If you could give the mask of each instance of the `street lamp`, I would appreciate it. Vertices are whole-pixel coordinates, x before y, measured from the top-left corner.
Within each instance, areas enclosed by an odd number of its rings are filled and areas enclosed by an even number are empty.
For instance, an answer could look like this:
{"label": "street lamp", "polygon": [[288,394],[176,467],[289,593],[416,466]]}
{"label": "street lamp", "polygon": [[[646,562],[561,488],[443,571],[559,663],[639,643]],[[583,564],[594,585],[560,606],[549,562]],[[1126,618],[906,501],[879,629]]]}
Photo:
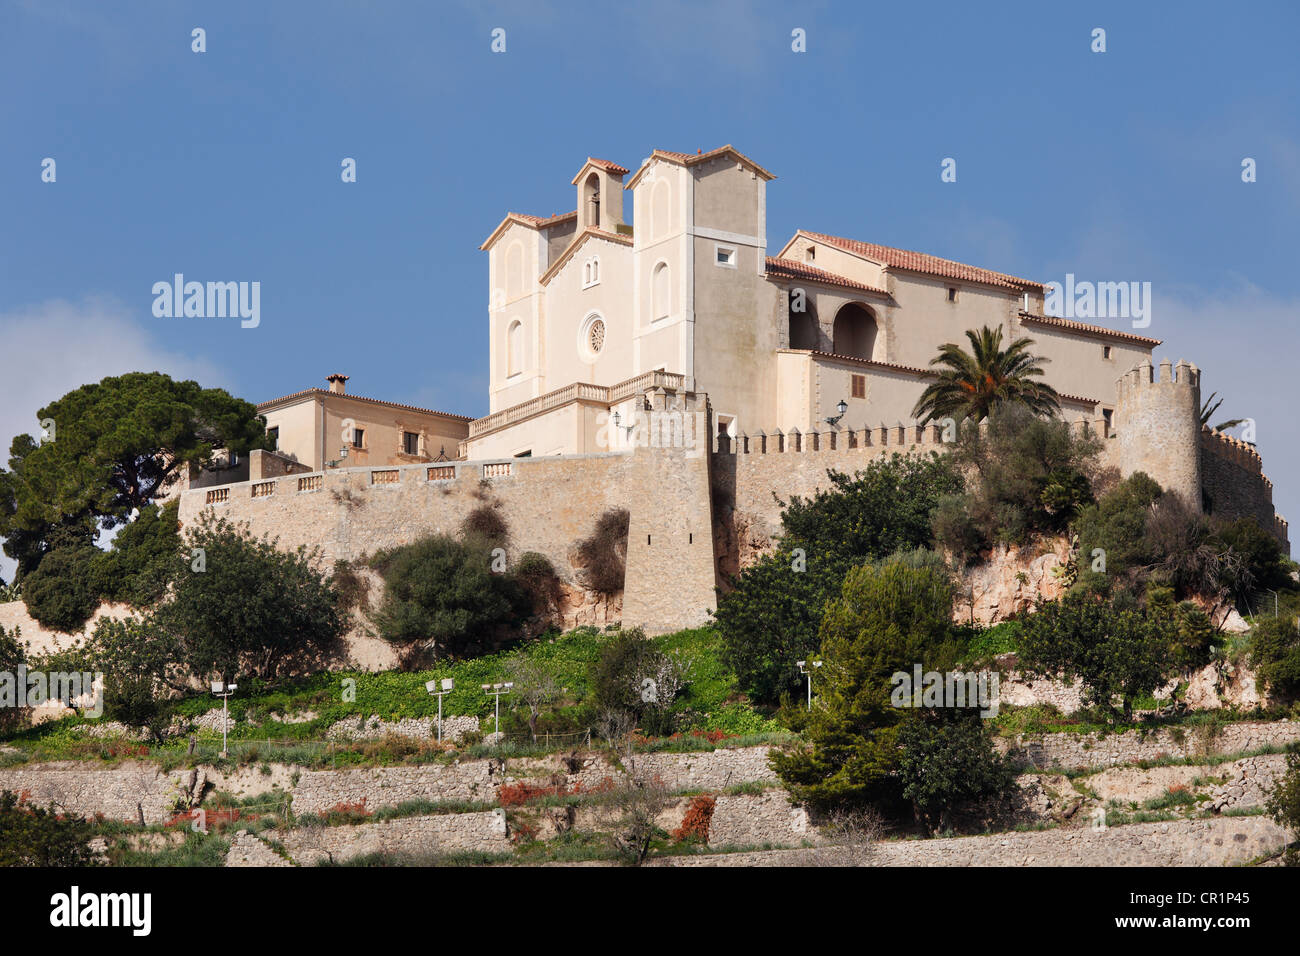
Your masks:
{"label": "street lamp", "polygon": [[811,711],[811,679],[812,671],[807,668],[810,663],[813,668],[818,668],[822,665],[822,661],[818,660],[814,661],[798,660],[797,665],[801,674],[806,675],[807,679],[807,707]]}
{"label": "street lamp", "polygon": [[228,698],[237,690],[237,685],[233,683],[228,684],[221,680],[211,681],[211,691],[214,696],[220,697],[223,701],[223,743],[222,756],[228,756]]}
{"label": "street lamp", "polygon": [[483,692],[495,696],[495,720],[494,733],[499,733],[499,703],[501,694],[509,694],[514,685],[512,681],[504,683],[485,684],[481,685]]}
{"label": "street lamp", "polygon": [[442,738],[441,731],[443,696],[450,692],[454,689],[454,680],[450,678],[445,678],[440,681],[434,680],[427,682],[425,686],[428,693],[438,697],[437,741],[441,742]]}
{"label": "street lamp", "polygon": [[825,422],[833,427],[837,425],[847,412],[848,406],[845,400],[841,399],[836,406],[838,415],[824,419]]}

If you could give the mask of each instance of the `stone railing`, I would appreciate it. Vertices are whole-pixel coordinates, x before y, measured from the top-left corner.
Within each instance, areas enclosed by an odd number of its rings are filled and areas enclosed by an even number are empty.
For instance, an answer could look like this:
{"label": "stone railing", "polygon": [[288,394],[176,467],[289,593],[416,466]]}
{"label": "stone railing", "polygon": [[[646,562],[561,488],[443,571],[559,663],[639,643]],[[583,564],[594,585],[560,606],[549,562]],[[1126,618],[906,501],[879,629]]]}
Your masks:
{"label": "stone railing", "polygon": [[659,387],[680,389],[684,382],[684,375],[655,370],[634,377],[611,386],[605,386],[586,383],[575,383],[469,422],[469,438],[476,438],[575,401],[589,401],[611,405],[648,389]]}

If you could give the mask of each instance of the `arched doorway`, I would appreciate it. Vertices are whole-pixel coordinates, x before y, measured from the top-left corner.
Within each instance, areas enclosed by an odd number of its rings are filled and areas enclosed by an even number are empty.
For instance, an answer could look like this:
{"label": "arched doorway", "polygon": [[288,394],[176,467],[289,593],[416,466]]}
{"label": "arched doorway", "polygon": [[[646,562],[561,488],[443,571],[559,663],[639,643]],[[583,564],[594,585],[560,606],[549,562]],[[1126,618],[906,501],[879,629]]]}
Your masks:
{"label": "arched doorway", "polygon": [[836,354],[865,359],[873,359],[877,329],[874,315],[870,309],[860,303],[848,303],[837,312],[833,326],[833,350]]}
{"label": "arched doorway", "polygon": [[789,296],[789,349],[815,350],[819,348],[818,324],[814,305],[809,296],[801,290],[792,290]]}

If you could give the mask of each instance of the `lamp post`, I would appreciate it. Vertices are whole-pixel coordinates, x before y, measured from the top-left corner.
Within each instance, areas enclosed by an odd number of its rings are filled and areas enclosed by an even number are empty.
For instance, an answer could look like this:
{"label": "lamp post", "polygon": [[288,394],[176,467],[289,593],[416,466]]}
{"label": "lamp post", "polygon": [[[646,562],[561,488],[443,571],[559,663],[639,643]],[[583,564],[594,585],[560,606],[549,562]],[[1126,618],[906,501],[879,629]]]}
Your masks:
{"label": "lamp post", "polygon": [[513,682],[504,682],[506,683],[483,684],[481,686],[484,692],[495,697],[495,716],[494,733],[499,733],[499,703],[501,694],[509,694],[513,686]]}
{"label": "lamp post", "polygon": [[228,698],[237,690],[237,685],[233,683],[228,684],[221,680],[211,681],[211,691],[214,696],[220,697],[223,701],[223,748],[220,756],[228,756]]}
{"label": "lamp post", "polygon": [[828,417],[823,420],[833,427],[837,425],[847,412],[848,406],[845,400],[841,399],[836,406],[839,415]]}
{"label": "lamp post", "polygon": [[822,661],[818,660],[814,661],[799,660],[797,663],[801,674],[806,675],[807,679],[807,708],[811,711],[811,679],[812,671],[807,668],[810,663],[812,668],[818,668],[822,665]]}
{"label": "lamp post", "polygon": [[426,691],[438,698],[437,741],[441,743],[442,737],[441,730],[443,697],[454,689],[454,679],[445,678],[440,681],[432,680],[426,683]]}

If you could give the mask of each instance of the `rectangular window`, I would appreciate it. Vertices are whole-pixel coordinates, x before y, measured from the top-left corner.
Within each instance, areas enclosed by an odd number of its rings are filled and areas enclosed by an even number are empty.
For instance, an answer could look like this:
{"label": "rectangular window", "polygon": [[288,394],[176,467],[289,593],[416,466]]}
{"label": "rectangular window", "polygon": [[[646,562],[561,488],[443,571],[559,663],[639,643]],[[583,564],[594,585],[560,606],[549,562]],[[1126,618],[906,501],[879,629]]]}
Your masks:
{"label": "rectangular window", "polygon": [[403,437],[404,450],[405,454],[416,457],[419,453],[419,437],[418,433],[408,432],[404,432]]}
{"label": "rectangular window", "polygon": [[1112,350],[1111,346],[1103,346],[1103,358],[1108,360],[1112,358]]}
{"label": "rectangular window", "polygon": [[271,443],[271,450],[278,450],[279,426],[275,426],[267,429],[267,435]]}
{"label": "rectangular window", "polygon": [[1103,409],[1103,415],[1105,431],[1105,437],[1110,438],[1112,433],[1113,413],[1112,409]]}
{"label": "rectangular window", "polygon": [[957,300],[957,287],[948,287],[948,301],[955,303]]}
{"label": "rectangular window", "polygon": [[858,399],[865,398],[865,375],[851,375],[851,396]]}
{"label": "rectangular window", "polygon": [[364,429],[354,427],[353,432],[353,439],[352,446],[359,449],[364,448]]}
{"label": "rectangular window", "polygon": [[735,248],[723,246],[716,246],[716,264],[721,267],[735,267],[737,254]]}

